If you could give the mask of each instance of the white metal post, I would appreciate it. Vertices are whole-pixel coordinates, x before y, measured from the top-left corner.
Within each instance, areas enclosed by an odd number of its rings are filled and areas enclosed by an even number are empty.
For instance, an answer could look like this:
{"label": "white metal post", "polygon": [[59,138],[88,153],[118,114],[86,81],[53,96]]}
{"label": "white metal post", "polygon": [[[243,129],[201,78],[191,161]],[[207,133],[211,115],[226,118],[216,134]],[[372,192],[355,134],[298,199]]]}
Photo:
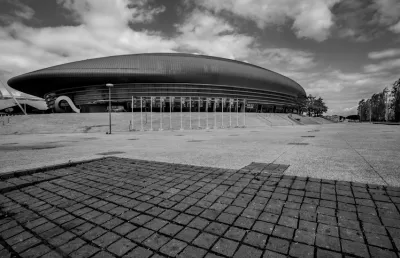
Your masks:
{"label": "white metal post", "polygon": [[170,113],[170,128],[168,129],[172,130],[172,123],[171,119],[172,109],[172,98],[170,95],[169,99]]}
{"label": "white metal post", "polygon": [[239,106],[238,107],[239,101],[237,98],[236,104],[237,118],[237,126],[235,127],[238,127],[238,119],[239,121],[238,117],[239,118],[238,114],[238,110]]}
{"label": "white metal post", "polygon": [[214,98],[214,129],[218,128],[217,127],[216,111],[217,98]]}
{"label": "white metal post", "polygon": [[155,97],[151,97],[150,109],[151,113],[150,111],[151,122],[151,126],[150,131],[153,131],[152,122],[152,106],[154,98]]}
{"label": "white metal post", "polygon": [[246,125],[246,99],[244,99],[244,128]]}
{"label": "white metal post", "polygon": [[131,122],[132,130],[134,130],[134,121],[133,106],[133,101],[134,97],[132,95],[132,99],[131,112]]}
{"label": "white metal post", "polygon": [[182,113],[182,109],[183,101],[183,97],[181,97],[180,102],[180,109],[181,115],[180,113],[181,122],[181,126],[180,130],[183,130]]}
{"label": "white metal post", "polygon": [[140,97],[141,107],[141,131],[143,131],[143,124],[142,109],[143,101],[142,97]]}
{"label": "white metal post", "polygon": [[200,98],[199,96],[198,107],[198,127],[200,130],[201,125],[200,120]]}
{"label": "white metal post", "polygon": [[232,126],[232,122],[231,124],[232,120],[232,116],[231,109],[232,103],[232,99],[229,99],[229,106],[230,118],[230,122],[229,126],[231,129]]}
{"label": "white metal post", "polygon": [[109,88],[109,134],[111,134],[111,125],[112,127],[111,122],[111,108],[112,110],[111,103],[111,86],[107,87]]}
{"label": "white metal post", "polygon": [[208,122],[208,112],[209,102],[209,98],[206,98],[206,129],[209,129]]}
{"label": "white metal post", "polygon": [[192,129],[191,122],[191,97],[189,97],[190,113],[189,112],[190,116],[190,129]]}
{"label": "white metal post", "polygon": [[223,114],[224,102],[224,98],[221,98],[221,103],[222,117],[222,124],[221,128],[224,128],[223,118]]}
{"label": "white metal post", "polygon": [[162,131],[163,130],[162,126],[163,114],[162,115],[163,107],[163,97],[160,97],[160,129],[158,130]]}

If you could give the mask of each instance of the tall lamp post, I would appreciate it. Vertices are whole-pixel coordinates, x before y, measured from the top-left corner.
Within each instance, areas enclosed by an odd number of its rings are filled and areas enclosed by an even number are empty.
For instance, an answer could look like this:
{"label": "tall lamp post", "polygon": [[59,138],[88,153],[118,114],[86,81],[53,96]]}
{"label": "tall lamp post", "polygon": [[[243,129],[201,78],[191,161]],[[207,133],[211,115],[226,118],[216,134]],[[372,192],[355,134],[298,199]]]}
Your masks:
{"label": "tall lamp post", "polygon": [[111,134],[111,89],[114,85],[110,83],[107,83],[106,86],[107,87],[109,88],[109,133],[107,134]]}

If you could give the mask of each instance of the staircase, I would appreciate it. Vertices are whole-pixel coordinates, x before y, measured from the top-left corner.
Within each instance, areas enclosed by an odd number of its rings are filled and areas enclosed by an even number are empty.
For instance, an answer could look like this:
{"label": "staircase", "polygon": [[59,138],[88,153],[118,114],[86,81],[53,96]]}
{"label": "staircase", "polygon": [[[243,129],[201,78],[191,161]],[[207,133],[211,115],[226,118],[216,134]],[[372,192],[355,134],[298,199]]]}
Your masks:
{"label": "staircase", "polygon": [[[108,113],[59,113],[55,114],[43,114],[23,116],[15,116],[10,118],[10,123],[4,125],[0,124],[0,134],[26,134],[49,133],[77,133],[106,132],[109,130],[109,117]],[[207,113],[203,112],[199,113],[195,112],[189,113],[186,112],[182,114],[182,125],[185,130],[190,129],[190,115],[191,117],[191,129],[199,129],[199,116],[200,118],[200,128],[205,130],[208,120],[208,126],[210,129],[215,127],[219,128],[223,127],[228,128],[231,124],[232,128],[237,126],[242,127],[244,124],[244,113],[230,113],[223,113],[223,125],[222,122],[222,112],[215,113],[211,112]],[[130,130],[141,130],[143,124],[143,130],[151,130],[150,112],[142,112],[142,126],[141,123],[141,113],[133,113],[133,126],[131,125],[132,113],[112,113],[112,131],[119,132],[127,132]],[[171,113],[171,127],[170,124],[170,113],[163,113],[162,120],[162,128],[165,130],[179,130],[181,127],[181,113]],[[255,113],[246,113],[246,127],[264,127],[269,125],[259,119]],[[161,127],[161,113],[152,113],[152,130],[159,130]]]}
{"label": "staircase", "polygon": [[321,124],[320,122],[311,117],[304,117],[296,114],[292,114],[292,118],[300,122],[305,125],[312,125]]}
{"label": "staircase", "polygon": [[271,126],[291,126],[295,124],[287,118],[288,117],[284,118],[285,115],[287,116],[287,114],[282,114],[268,113],[262,113],[260,114],[264,115],[267,120],[271,122]]}
{"label": "staircase", "polygon": [[[27,134],[50,133],[86,133],[99,132],[104,133],[109,130],[109,117],[108,113],[59,113],[55,114],[42,114],[23,116],[15,116],[10,119],[10,124],[0,125],[0,134]],[[246,121],[246,127],[292,126],[299,124],[289,118],[287,114],[259,113],[246,113],[246,118],[244,118],[244,113],[235,113],[223,112],[223,125],[222,122],[222,112],[216,112],[200,113],[194,112],[190,113],[186,112],[182,114],[182,126],[184,130],[193,129],[205,129],[208,121],[208,128],[229,128],[231,122],[231,127],[243,126]],[[132,113],[125,113],[112,113],[112,132],[119,132],[138,131],[142,129],[146,131],[151,129],[150,112],[142,112],[142,125],[141,122],[141,113],[133,113],[133,126],[131,125]],[[154,132],[161,128],[161,122],[163,130],[179,130],[181,127],[181,113],[171,113],[171,126],[170,123],[170,112],[164,112],[161,119],[161,113],[152,113],[152,128]],[[199,125],[199,117],[200,119],[200,128]]]}
{"label": "staircase", "polygon": [[321,124],[332,124],[336,122],[329,120],[322,117],[313,117],[313,119]]}

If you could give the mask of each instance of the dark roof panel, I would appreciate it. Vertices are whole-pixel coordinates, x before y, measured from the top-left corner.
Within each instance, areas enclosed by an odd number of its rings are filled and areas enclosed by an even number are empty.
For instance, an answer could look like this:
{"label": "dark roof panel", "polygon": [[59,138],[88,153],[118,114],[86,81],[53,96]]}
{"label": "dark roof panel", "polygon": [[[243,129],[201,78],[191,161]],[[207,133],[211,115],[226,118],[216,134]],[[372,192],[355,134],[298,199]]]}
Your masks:
{"label": "dark roof panel", "polygon": [[114,56],[84,60],[50,67],[11,78],[7,83],[12,87],[27,93],[39,95],[64,88],[77,87],[110,83],[182,83],[228,85],[275,91],[295,96],[302,94],[306,94],[303,88],[296,82],[284,76],[269,70],[250,64],[238,61],[215,57],[191,54],[173,53],[150,53],[146,54],[139,54]]}

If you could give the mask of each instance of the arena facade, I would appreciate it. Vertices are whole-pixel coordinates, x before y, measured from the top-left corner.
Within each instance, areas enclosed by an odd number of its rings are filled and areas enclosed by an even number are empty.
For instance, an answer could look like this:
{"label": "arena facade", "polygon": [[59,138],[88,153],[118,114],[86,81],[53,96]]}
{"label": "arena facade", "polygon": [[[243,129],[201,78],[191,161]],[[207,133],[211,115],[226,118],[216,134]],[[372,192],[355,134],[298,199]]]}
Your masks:
{"label": "arena facade", "polygon": [[21,75],[12,78],[7,82],[12,88],[26,93],[45,98],[49,107],[58,112],[108,112],[109,90],[105,84],[113,84],[111,91],[112,108],[116,111],[139,111],[151,107],[153,112],[162,111],[161,107],[169,110],[171,105],[172,111],[185,111],[193,110],[202,112],[207,111],[226,111],[230,109],[248,112],[297,112],[299,100],[307,95],[305,90],[296,82],[282,75],[255,65],[239,61],[202,55],[175,53],[147,53],[115,56],[84,60],[51,67]]}

